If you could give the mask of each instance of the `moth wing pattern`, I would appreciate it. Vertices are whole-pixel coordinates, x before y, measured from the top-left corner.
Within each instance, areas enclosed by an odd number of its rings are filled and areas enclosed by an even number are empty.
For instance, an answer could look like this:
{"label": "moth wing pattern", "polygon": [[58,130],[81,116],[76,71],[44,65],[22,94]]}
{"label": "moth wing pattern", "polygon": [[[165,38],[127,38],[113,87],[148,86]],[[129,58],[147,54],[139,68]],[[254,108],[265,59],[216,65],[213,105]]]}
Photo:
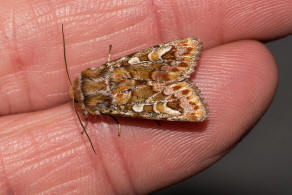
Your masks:
{"label": "moth wing pattern", "polygon": [[207,111],[202,99],[199,91],[191,82],[189,78],[198,62],[202,46],[199,40],[192,38],[186,38],[157,45],[140,51],[102,65],[96,68],[91,68],[84,70],[76,81],[73,88],[74,96],[78,101],[84,114],[94,114],[92,115],[104,114],[143,118],[155,120],[190,121],[203,121],[207,116]]}
{"label": "moth wing pattern", "polygon": [[[132,69],[144,67],[149,69],[156,70],[153,74],[154,79],[159,81],[176,80],[181,80],[189,77],[191,73],[195,70],[195,66],[197,65],[199,57],[201,52],[202,46],[201,42],[197,39],[193,38],[185,38],[187,39],[182,39],[168,42],[145,49],[126,56],[111,62],[114,67],[132,66]],[[142,79],[147,79],[146,77]],[[151,77],[151,75],[148,76]]]}

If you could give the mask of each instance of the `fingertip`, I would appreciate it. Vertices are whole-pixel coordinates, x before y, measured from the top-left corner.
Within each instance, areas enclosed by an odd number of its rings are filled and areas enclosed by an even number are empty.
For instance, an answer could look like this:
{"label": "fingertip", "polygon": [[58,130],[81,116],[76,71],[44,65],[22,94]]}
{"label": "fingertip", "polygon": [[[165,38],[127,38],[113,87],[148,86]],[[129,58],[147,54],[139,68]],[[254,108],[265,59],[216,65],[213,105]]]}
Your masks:
{"label": "fingertip", "polygon": [[209,107],[209,119],[211,124],[215,123],[218,129],[222,129],[220,134],[214,134],[212,139],[219,139],[221,143],[225,142],[229,145],[239,139],[248,129],[248,127],[255,123],[266,110],[270,103],[275,93],[277,87],[278,77],[278,70],[274,59],[270,52],[262,43],[255,41],[239,41],[213,48],[205,51],[203,54],[199,69],[195,78],[201,87]]}

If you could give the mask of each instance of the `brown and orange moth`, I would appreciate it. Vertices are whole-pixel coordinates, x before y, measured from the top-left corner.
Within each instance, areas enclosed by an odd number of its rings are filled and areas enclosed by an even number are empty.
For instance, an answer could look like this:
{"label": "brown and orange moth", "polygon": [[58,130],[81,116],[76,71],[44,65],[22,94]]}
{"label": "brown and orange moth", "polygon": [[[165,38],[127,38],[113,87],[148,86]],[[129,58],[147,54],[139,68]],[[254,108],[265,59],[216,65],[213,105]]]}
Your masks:
{"label": "brown and orange moth", "polygon": [[110,59],[111,44],[109,51],[109,57],[107,63],[101,65],[96,67],[88,68],[81,72],[80,76],[72,84],[68,71],[66,56],[64,31],[62,26],[64,57],[67,75],[71,86],[70,95],[72,97],[74,108],[80,123],[89,140],[92,147],[95,153],[94,147],[86,130],[86,126],[82,122],[75,105],[77,103],[87,125],[88,115],[99,115],[103,114],[112,116],[114,120],[118,123],[118,135],[120,135],[120,125],[115,116],[132,117],[155,120],[182,121],[189,121],[196,122],[205,120],[207,116],[207,110],[205,104],[200,96],[200,92],[197,87],[193,85],[189,78],[194,71],[199,59],[202,45],[198,39],[192,38],[181,39],[160,44],[120,58],[112,61]]}

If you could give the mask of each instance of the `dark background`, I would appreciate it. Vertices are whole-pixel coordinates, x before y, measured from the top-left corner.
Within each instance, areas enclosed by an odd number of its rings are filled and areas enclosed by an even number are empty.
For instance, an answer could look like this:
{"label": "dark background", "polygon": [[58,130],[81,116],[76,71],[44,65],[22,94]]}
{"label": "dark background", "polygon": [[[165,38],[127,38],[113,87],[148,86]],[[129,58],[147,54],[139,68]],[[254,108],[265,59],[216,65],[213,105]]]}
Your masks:
{"label": "dark background", "polygon": [[156,192],[152,195],[192,194],[205,195],[214,195],[212,194],[227,195],[292,195],[292,101],[292,35],[266,44],[274,56],[279,68],[279,84],[276,95],[269,109],[263,117],[246,137],[228,154],[208,169],[197,175],[180,183]]}

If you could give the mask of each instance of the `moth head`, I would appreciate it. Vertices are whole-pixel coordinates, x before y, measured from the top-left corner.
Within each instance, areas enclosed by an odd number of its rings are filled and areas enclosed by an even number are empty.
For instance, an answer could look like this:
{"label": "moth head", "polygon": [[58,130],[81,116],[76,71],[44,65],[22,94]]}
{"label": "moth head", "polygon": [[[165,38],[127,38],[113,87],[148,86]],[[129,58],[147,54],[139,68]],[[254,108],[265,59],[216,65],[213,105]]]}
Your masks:
{"label": "moth head", "polygon": [[75,103],[80,103],[81,101],[81,96],[80,92],[79,79],[76,79],[72,86],[70,87],[69,92],[70,97],[73,99]]}

